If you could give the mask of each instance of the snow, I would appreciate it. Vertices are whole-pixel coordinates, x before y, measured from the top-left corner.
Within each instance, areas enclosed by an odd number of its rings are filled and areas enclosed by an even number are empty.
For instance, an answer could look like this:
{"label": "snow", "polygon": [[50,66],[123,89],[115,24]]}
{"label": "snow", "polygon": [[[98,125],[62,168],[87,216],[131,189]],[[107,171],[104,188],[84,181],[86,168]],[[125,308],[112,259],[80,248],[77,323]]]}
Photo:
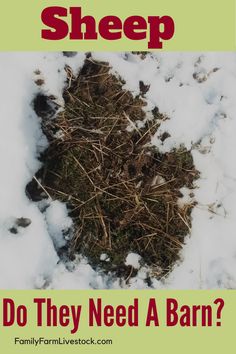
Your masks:
{"label": "snow", "polygon": [[[46,139],[42,134],[39,121],[30,105],[33,97],[38,90],[33,80],[34,71],[40,68],[45,78],[47,77],[47,86],[44,90],[58,97],[58,101],[62,102],[62,90],[65,78],[63,74],[65,62],[64,57],[57,53],[49,55],[45,53],[0,53],[0,95],[1,99],[0,112],[1,121],[0,140],[0,164],[1,168],[0,179],[0,288],[26,289],[37,287],[38,280],[42,278],[44,282],[49,279],[59,260],[48,231],[46,220],[36,205],[28,200],[25,193],[25,186],[31,179],[40,166],[38,159],[39,154],[47,145]],[[8,230],[13,226],[15,218],[28,217],[32,223],[17,234],[13,234]]]}
{"label": "snow", "polygon": [[65,204],[62,203],[58,201],[52,201],[48,207],[47,208],[45,212],[46,221],[48,226],[48,231],[53,241],[53,243],[56,249],[57,250],[66,245],[66,241],[68,240],[68,236],[71,228],[72,226],[72,219],[67,216],[68,212]]}
{"label": "snow", "polygon": [[103,253],[100,255],[100,261],[104,261],[109,262],[110,260],[109,256],[107,254]]}
{"label": "snow", "polygon": [[128,254],[125,261],[125,265],[130,266],[131,266],[136,269],[139,269],[140,267],[140,262],[141,258],[140,255],[139,255],[135,253],[132,252]]}
{"label": "snow", "polygon": [[[153,288],[189,289],[236,288],[236,167],[234,155],[236,148],[235,134],[236,130],[236,54],[228,52],[208,53],[178,53],[156,52],[142,60],[139,56],[128,53],[107,53],[92,53],[95,59],[108,61],[112,67],[111,71],[126,81],[124,87],[135,94],[139,93],[139,82],[143,81],[145,85],[151,85],[146,95],[148,112],[156,106],[169,118],[162,122],[160,128],[152,141],[161,151],[165,152],[181,145],[191,148],[196,168],[200,171],[200,177],[196,182],[193,199],[187,189],[182,189],[183,197],[179,204],[192,200],[197,202],[192,213],[192,230],[181,253],[181,259],[166,279],[159,280],[153,279]],[[84,53],[78,53],[73,57],[66,57],[61,53],[27,53],[0,53],[0,117],[1,121],[0,144],[0,288],[11,289],[48,288],[53,289],[113,289],[124,288],[139,289],[148,288],[145,279],[150,270],[146,267],[139,264],[139,255],[129,254],[125,263],[139,269],[137,275],[127,282],[110,274],[106,275],[93,269],[87,260],[80,255],[73,261],[64,263],[58,259],[57,250],[65,245],[72,225],[65,206],[58,201],[48,200],[48,205],[44,208],[29,200],[25,193],[25,187],[40,167],[39,154],[47,147],[47,141],[40,128],[40,121],[31,107],[32,100],[38,91],[57,97],[57,103],[62,109],[64,104],[62,95],[66,77],[64,66],[69,65],[76,74],[86,58]],[[19,227],[17,234],[10,231],[17,219],[24,217],[32,222],[26,227]],[[166,131],[171,135],[162,143],[158,137]],[[45,82],[41,88],[37,87],[33,81],[39,78]]]}

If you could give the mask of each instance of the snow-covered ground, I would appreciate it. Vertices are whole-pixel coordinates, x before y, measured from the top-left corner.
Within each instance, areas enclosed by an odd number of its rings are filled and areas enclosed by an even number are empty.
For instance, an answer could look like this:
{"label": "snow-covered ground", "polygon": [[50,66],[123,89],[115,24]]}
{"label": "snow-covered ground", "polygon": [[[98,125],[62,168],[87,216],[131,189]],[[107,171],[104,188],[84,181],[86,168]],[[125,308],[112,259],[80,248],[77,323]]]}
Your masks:
{"label": "snow-covered ground", "polygon": [[[125,87],[135,93],[139,93],[139,80],[151,86],[146,95],[148,111],[156,106],[170,118],[162,123],[157,135],[169,131],[170,137],[162,144],[156,135],[152,141],[164,152],[182,144],[188,148],[193,147],[192,151],[196,168],[200,171],[202,177],[196,182],[195,199],[198,203],[192,213],[192,230],[181,253],[182,259],[165,281],[153,280],[153,287],[158,288],[174,288],[187,289],[210,288],[236,288],[236,137],[236,53],[172,53],[158,52],[141,60],[139,56],[128,53],[93,53],[94,58],[107,61],[111,64],[113,72],[121,76],[126,82]],[[40,166],[38,159],[39,153],[47,146],[47,142],[41,131],[39,119],[34,112],[31,106],[32,99],[39,89],[33,81],[39,77],[45,80],[43,90],[48,94],[56,96],[58,104],[63,105],[62,93],[66,77],[64,70],[65,64],[70,65],[76,73],[83,64],[85,56],[82,52],[71,58],[66,57],[61,53],[25,53],[0,53],[0,60],[0,244],[0,287],[7,289],[53,288],[68,289],[107,288],[146,288],[145,278],[147,269],[141,267],[136,277],[131,279],[129,284],[109,276],[94,271],[85,259],[80,257],[68,266],[59,261],[56,251],[57,245],[62,245],[64,241],[62,230],[71,225],[65,206],[56,200],[52,202],[46,213],[41,213],[37,205],[29,200],[25,194],[25,186],[32,178]],[[139,268],[139,255],[131,254],[126,259],[127,263]],[[25,228],[17,225],[17,219],[22,217],[32,220],[31,224]],[[185,200],[190,199],[189,191],[183,190]],[[13,228],[17,228],[18,233],[9,232]],[[38,76],[34,72],[38,70],[42,73]]]}

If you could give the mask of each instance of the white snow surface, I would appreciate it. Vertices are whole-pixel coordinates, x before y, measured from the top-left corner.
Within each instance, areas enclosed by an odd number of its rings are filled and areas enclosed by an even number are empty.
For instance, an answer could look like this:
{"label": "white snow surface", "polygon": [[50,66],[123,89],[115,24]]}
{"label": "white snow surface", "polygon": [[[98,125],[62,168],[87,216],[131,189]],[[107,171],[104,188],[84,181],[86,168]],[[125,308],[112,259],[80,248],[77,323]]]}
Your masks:
{"label": "white snow surface", "polygon": [[[151,86],[146,95],[147,105],[146,110],[150,112],[156,105],[169,119],[162,122],[157,134],[152,141],[161,151],[166,152],[182,144],[192,150],[195,166],[201,172],[194,192],[197,203],[192,212],[192,230],[181,253],[181,260],[166,279],[160,280],[153,279],[153,288],[191,289],[236,288],[236,160],[234,156],[236,149],[236,53],[227,52],[179,53],[156,52],[142,60],[139,56],[123,52],[121,53],[92,53],[95,59],[108,61],[112,67],[111,71],[126,81],[124,88],[130,90],[135,96],[139,91],[139,81]],[[67,63],[76,74],[82,65],[85,57],[84,53],[79,53],[73,58],[64,57],[61,53],[9,53],[0,53],[0,167],[0,287],[4,289],[28,289],[35,288],[68,289],[116,289],[121,288],[142,289],[149,288],[145,281],[148,268],[142,265],[135,277],[130,279],[128,283],[109,274],[105,275],[100,271],[93,270],[86,259],[79,255],[68,265],[59,260],[56,250],[66,243],[64,231],[70,227],[72,222],[68,216],[66,207],[58,201],[48,201],[50,207],[43,213],[37,204],[29,200],[25,193],[25,187],[40,167],[39,154],[47,147],[47,141],[41,132],[40,120],[34,112],[31,105],[33,98],[40,89],[34,83],[36,69],[41,71],[39,76],[46,81],[42,88],[43,92],[57,97],[57,103],[63,107],[62,95],[66,77],[64,68]],[[30,218],[31,224],[14,235],[9,231],[18,217]],[[157,137],[166,131],[171,135],[163,143]],[[190,201],[189,191],[184,189],[182,202]]]}
{"label": "white snow surface", "polygon": [[140,268],[140,264],[141,256],[135,253],[132,252],[128,254],[125,261],[125,265],[130,266],[131,266],[136,269],[139,269]]}

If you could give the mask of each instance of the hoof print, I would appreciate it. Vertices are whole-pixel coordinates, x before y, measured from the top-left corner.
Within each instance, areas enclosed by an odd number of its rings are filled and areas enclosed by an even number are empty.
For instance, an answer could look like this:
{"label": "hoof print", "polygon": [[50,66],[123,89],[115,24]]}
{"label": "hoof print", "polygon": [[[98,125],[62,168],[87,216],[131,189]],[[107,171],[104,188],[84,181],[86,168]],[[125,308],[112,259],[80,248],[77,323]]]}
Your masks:
{"label": "hoof print", "polygon": [[29,218],[25,218],[21,217],[21,218],[16,219],[16,224],[18,227],[22,227],[24,228],[28,227],[31,223],[31,220]]}
{"label": "hoof print", "polygon": [[32,223],[30,219],[28,218],[20,217],[22,218],[19,218],[15,219],[14,225],[9,228],[9,232],[14,235],[18,234],[20,230],[18,229],[21,228],[26,228]]}

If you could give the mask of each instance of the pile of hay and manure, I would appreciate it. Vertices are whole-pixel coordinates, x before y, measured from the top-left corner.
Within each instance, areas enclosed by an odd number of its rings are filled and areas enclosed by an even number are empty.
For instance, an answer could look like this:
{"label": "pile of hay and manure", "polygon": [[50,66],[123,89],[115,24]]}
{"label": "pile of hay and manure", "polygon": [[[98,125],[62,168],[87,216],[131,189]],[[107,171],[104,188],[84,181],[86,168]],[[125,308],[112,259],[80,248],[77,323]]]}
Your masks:
{"label": "pile of hay and manure", "polygon": [[[181,197],[180,188],[185,187],[193,189],[198,173],[194,166],[191,152],[182,147],[165,154],[159,152],[157,148],[151,145],[151,139],[158,129],[162,120],[169,119],[158,112],[157,108],[147,114],[144,109],[145,105],[144,93],[149,89],[140,81],[140,95],[136,97],[123,88],[124,81],[111,73],[109,63],[96,61],[89,55],[76,78],[69,67],[65,67],[68,77],[68,88],[64,91],[65,109],[53,118],[42,118],[42,128],[49,141],[49,146],[42,156],[43,166],[27,189],[32,199],[40,199],[40,195],[49,195],[53,198],[67,203],[69,214],[74,222],[73,236],[66,247],[71,258],[77,253],[85,255],[92,265],[101,269],[114,272],[120,277],[130,273],[124,263],[127,256],[130,252],[138,253],[142,258],[143,263],[150,266],[158,278],[170,271],[177,259],[185,237],[191,230],[191,211],[194,204],[188,204],[180,208],[177,201]],[[111,262],[104,262],[99,258],[106,252]],[[35,101],[36,112],[40,101],[39,96]],[[159,138],[163,140],[169,137],[166,132]],[[40,186],[33,186],[40,179]]]}

